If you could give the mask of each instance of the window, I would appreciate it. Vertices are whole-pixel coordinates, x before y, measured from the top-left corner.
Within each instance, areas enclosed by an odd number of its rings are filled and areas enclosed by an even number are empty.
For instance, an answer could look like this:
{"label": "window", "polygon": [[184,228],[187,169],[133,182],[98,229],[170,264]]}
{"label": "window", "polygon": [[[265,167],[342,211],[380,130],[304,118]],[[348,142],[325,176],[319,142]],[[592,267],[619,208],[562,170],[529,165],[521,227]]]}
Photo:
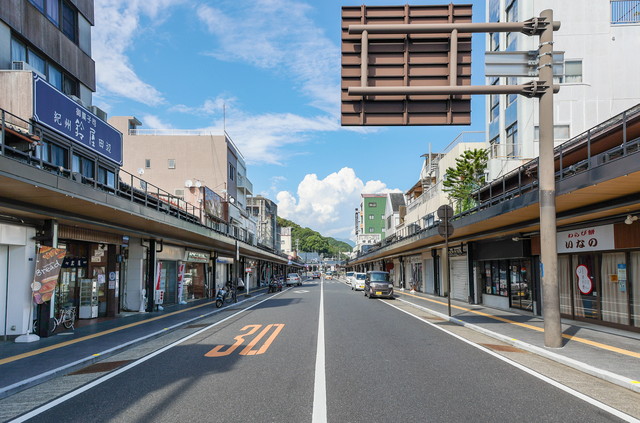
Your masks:
{"label": "window", "polygon": [[11,40],[11,61],[22,61],[27,62],[27,57],[26,48],[24,44],[17,40],[13,38]]}
{"label": "window", "polygon": [[176,167],[176,163],[175,159],[168,159],[168,168],[171,169],[175,169]]}
{"label": "window", "polygon": [[[554,140],[568,140],[570,137],[570,125],[554,125]],[[534,126],[534,141],[539,141],[539,126]]]}
{"label": "window", "polygon": [[115,173],[112,171],[108,169],[102,167],[98,167],[98,182],[106,186],[113,188],[115,187]]}
{"label": "window", "polygon": [[78,86],[77,81],[69,76],[65,73],[63,76],[62,92],[67,95],[71,95],[78,96]]}
{"label": "window", "polygon": [[563,75],[554,75],[554,83],[578,83],[582,82],[582,60],[566,60],[563,65]]}
{"label": "window", "polygon": [[[494,94],[490,95],[490,121],[492,122],[499,117],[499,113],[500,109],[499,106],[500,104],[499,99],[499,95],[497,94]],[[498,81],[497,77],[492,83],[492,85],[497,85]]]}
{"label": "window", "polygon": [[369,228],[368,232],[369,230],[369,233],[373,233],[374,232],[374,228],[370,227],[372,228]]}
{"label": "window", "polygon": [[490,33],[490,51],[498,51],[500,48],[500,41],[499,43],[500,37],[500,32]]}
{"label": "window", "polygon": [[59,24],[59,0],[46,0],[46,15],[57,27]]}
{"label": "window", "polygon": [[229,164],[229,179],[233,181],[234,179],[235,181],[236,170],[234,166],[230,163]]}
{"label": "window", "polygon": [[85,177],[92,179],[94,178],[94,162],[86,157],[75,154],[73,154],[72,161],[72,169],[71,167],[72,172],[77,172],[81,174]]}
{"label": "window", "polygon": [[564,76],[564,83],[578,83],[582,82],[582,60],[574,60],[572,61],[565,61]]}
{"label": "window", "polygon": [[640,8],[640,0],[611,0],[611,24],[623,24],[640,23],[640,13],[637,12]]}
{"label": "window", "polygon": [[62,1],[62,16],[61,29],[64,34],[71,40],[75,43],[77,43],[77,31],[76,12],[66,1]]}
{"label": "window", "polygon": [[[517,100],[518,94],[508,94],[507,97],[507,106],[511,105],[511,104]],[[507,84],[510,85],[517,85],[518,82],[518,78],[514,77],[511,77],[507,78]]]}
{"label": "window", "polygon": [[63,78],[62,73],[59,69],[52,65],[49,65],[48,69],[49,73],[48,77],[49,83],[59,90],[60,91],[62,91],[62,80]]}
{"label": "window", "polygon": [[374,215],[370,214],[369,216],[368,214],[368,219],[370,220],[374,220]]}
{"label": "window", "polygon": [[517,123],[512,124],[514,125],[509,126],[506,130],[506,157],[515,157],[519,156],[517,149]]}
{"label": "window", "polygon": [[28,56],[27,60],[30,66],[43,75],[46,76],[47,72],[46,65],[46,61],[36,53],[29,49],[28,52]]}
{"label": "window", "polygon": [[[70,39],[77,44],[78,40],[77,37],[78,29],[77,18],[77,13],[71,4],[65,0],[28,0],[41,12]],[[60,19],[60,15],[62,12],[62,19]]]}
{"label": "window", "polygon": [[151,169],[151,160],[149,159],[145,159],[145,168],[149,169],[150,167]]}
{"label": "window", "polygon": [[[518,22],[518,15],[517,11],[518,5],[517,0],[513,0],[510,5],[507,6],[506,11],[506,22]],[[518,33],[506,33],[506,45],[508,50],[511,44],[515,42]]]}
{"label": "window", "polygon": [[43,161],[48,163],[57,167],[61,167],[68,170],[68,151],[64,148],[52,143],[46,140],[41,142],[41,146],[39,146],[39,157],[41,157]]}

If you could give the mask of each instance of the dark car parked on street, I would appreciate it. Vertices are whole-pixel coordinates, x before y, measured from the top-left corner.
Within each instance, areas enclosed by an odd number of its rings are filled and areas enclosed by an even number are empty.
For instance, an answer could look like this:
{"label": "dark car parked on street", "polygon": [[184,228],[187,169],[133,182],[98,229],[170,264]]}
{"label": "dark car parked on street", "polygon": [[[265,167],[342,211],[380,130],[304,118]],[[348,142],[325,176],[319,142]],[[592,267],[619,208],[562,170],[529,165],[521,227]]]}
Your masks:
{"label": "dark car parked on street", "polygon": [[390,276],[388,272],[378,271],[368,271],[366,274],[364,295],[370,297],[368,298],[383,297],[393,299],[393,284],[390,280]]}

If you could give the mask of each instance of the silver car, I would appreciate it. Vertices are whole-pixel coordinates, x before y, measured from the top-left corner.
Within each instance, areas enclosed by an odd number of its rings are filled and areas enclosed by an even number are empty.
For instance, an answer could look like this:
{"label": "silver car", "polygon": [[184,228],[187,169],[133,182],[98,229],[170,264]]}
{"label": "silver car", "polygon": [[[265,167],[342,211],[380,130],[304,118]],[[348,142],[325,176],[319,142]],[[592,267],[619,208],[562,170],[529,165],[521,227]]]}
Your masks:
{"label": "silver car", "polygon": [[393,284],[390,280],[390,276],[388,272],[378,271],[367,271],[365,281],[364,295],[370,298],[380,297],[393,299]]}

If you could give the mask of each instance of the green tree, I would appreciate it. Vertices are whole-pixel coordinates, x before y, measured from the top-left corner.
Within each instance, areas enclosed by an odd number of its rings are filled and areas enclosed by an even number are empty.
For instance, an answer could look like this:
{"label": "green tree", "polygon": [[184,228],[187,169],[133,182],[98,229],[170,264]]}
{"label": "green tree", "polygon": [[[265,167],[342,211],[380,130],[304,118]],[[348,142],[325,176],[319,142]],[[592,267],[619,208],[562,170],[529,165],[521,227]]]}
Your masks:
{"label": "green tree", "polygon": [[459,213],[473,208],[476,204],[472,194],[476,190],[485,183],[485,170],[487,166],[488,158],[488,150],[484,149],[475,149],[471,150],[467,150],[456,159],[456,166],[448,168],[443,182],[444,190],[455,203],[455,212]]}

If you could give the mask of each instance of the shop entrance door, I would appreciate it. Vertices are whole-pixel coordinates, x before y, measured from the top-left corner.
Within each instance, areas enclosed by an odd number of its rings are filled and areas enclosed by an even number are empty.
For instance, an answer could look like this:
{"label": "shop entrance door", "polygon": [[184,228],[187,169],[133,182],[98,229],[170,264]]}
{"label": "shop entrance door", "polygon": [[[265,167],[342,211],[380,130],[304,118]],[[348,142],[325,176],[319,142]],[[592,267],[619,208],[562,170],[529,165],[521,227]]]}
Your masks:
{"label": "shop entrance door", "polygon": [[599,268],[596,255],[592,254],[576,255],[573,260],[574,266],[573,270],[575,310],[576,317],[582,317],[590,319],[600,319],[599,289],[600,284],[599,279]]}
{"label": "shop entrance door", "polygon": [[510,260],[509,264],[510,280],[510,307],[529,311],[533,311],[533,290],[531,272],[531,260]]}

